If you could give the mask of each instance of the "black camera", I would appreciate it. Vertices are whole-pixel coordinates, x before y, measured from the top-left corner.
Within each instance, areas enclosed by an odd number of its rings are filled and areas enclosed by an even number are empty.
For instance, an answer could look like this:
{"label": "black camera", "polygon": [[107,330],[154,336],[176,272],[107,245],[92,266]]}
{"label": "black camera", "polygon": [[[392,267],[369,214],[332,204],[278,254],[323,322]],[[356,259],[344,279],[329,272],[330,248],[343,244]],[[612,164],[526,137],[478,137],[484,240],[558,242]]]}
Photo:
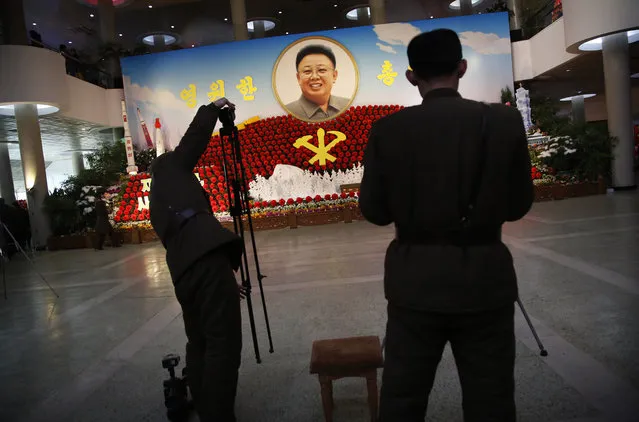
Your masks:
{"label": "black camera", "polygon": [[187,421],[193,406],[189,399],[186,366],[182,371],[182,377],[175,377],[175,371],[180,362],[180,355],[168,354],[163,357],[162,362],[162,367],[168,370],[170,375],[169,379],[163,381],[165,406],[167,409],[167,416],[170,421],[175,422]]}
{"label": "black camera", "polygon": [[234,109],[228,108],[228,107],[220,110],[219,115],[219,119],[223,126],[226,127],[231,127],[235,126],[235,118],[236,118]]}

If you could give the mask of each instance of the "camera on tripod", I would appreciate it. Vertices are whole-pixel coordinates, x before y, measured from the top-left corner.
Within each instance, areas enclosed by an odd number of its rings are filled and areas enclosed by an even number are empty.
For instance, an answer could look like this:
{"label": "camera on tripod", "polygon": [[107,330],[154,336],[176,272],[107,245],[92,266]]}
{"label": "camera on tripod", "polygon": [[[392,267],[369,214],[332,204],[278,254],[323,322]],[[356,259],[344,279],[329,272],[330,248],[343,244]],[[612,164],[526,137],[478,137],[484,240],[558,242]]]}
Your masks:
{"label": "camera on tripod", "polygon": [[187,367],[182,368],[182,377],[176,377],[175,371],[180,362],[180,356],[175,354],[166,354],[162,360],[162,367],[169,371],[170,378],[163,381],[165,406],[167,409],[167,416],[169,420],[174,422],[187,421],[193,404],[188,400]]}
{"label": "camera on tripod", "polygon": [[235,124],[235,113],[234,109],[229,108],[225,108],[220,110],[218,117],[223,126],[224,127],[229,128],[234,126]]}

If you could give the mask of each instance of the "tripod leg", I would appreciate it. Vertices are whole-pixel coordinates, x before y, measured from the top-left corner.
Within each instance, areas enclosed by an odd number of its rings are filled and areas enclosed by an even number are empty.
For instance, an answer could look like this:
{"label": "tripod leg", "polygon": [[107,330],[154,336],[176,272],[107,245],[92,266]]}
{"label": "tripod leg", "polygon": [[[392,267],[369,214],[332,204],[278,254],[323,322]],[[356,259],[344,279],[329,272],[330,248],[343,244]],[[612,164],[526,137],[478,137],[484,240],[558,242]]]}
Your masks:
{"label": "tripod leg", "polygon": [[57,293],[41,273],[35,269],[35,264],[31,258],[29,257],[11,232],[5,224],[3,224],[6,231],[10,236],[13,240],[17,248],[33,267],[34,270],[42,280],[45,284],[58,299],[60,297]]}
{"label": "tripod leg", "polygon": [[520,299],[521,298],[517,298],[517,302],[526,320],[528,325],[532,332],[535,339],[540,350],[540,355],[545,357],[549,354],[543,345],[527,313]]}

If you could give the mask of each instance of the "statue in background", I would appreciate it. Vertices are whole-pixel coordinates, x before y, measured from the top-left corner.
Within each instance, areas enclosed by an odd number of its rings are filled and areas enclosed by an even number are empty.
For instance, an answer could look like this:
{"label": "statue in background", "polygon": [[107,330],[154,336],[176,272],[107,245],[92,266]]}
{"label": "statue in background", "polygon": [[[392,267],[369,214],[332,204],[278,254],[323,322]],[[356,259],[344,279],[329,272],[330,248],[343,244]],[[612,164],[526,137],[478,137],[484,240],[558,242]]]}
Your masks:
{"label": "statue in background", "polygon": [[531,117],[531,112],[529,91],[527,90],[520,83],[520,87],[516,91],[516,101],[517,107],[520,112],[522,116],[526,132],[530,132],[534,127]]}

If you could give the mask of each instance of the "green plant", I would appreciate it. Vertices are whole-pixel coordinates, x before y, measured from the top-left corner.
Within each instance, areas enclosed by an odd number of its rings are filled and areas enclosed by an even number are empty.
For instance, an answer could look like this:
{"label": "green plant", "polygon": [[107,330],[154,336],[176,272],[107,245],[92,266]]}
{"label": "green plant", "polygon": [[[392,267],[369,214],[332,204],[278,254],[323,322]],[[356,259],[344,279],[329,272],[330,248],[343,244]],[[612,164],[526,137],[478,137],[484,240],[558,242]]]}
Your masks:
{"label": "green plant", "polygon": [[598,126],[586,124],[587,125],[572,125],[568,128],[575,143],[578,151],[577,163],[575,169],[576,174],[582,178],[591,181],[597,181],[600,176],[609,184],[611,177],[613,154],[612,150],[617,141],[617,138],[611,136],[608,131]]}
{"label": "green plant", "polygon": [[70,235],[79,231],[81,223],[80,220],[80,212],[74,199],[70,197],[68,193],[63,189],[56,189],[44,199],[43,208],[46,215],[48,216],[50,227],[54,236]]}
{"label": "green plant", "polygon": [[136,152],[135,160],[137,165],[140,172],[145,172],[149,171],[150,166],[152,162],[156,157],[157,153],[155,148],[145,150]]}
{"label": "green plant", "polygon": [[570,119],[567,117],[558,116],[559,107],[557,102],[551,98],[545,97],[533,96],[531,99],[531,108],[532,120],[534,124],[539,130],[552,136],[567,136],[566,130],[569,125],[570,127]]}
{"label": "green plant", "polygon": [[506,87],[501,90],[501,103],[504,104],[509,103],[514,106],[516,101],[510,88],[511,87]]}
{"label": "green plant", "polygon": [[106,142],[98,150],[88,155],[87,157],[90,167],[95,173],[96,177],[99,177],[98,183],[86,183],[85,185],[94,185],[109,186],[117,182],[121,173],[125,171],[127,164],[126,150],[124,142]]}

